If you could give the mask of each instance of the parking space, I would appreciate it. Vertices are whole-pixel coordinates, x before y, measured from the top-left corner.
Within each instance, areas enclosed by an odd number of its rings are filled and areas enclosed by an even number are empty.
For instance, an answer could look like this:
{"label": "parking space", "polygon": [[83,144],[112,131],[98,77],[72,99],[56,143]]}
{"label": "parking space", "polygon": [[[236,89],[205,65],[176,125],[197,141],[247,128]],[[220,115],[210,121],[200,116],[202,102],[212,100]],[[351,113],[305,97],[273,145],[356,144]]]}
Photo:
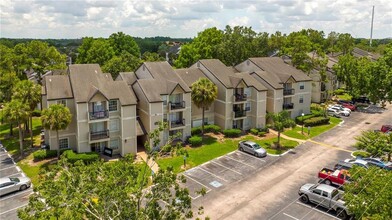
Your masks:
{"label": "parking space", "polygon": [[[9,220],[18,219],[17,214],[17,209],[23,207],[27,205],[29,196],[33,191],[32,186],[28,189],[23,191],[19,191],[2,196],[0,196],[0,219],[5,219]],[[14,162],[8,153],[4,148],[5,147],[0,147],[0,178],[7,177],[20,177],[25,175],[17,165]]]}
{"label": "parking space", "polygon": [[213,190],[217,190],[231,184],[239,181],[277,160],[280,157],[274,157],[268,156],[264,158],[258,158],[252,155],[238,151],[234,151],[226,155],[217,158],[199,166],[193,168],[183,173],[187,180],[186,187],[189,189],[190,195],[194,200],[201,196],[196,193],[204,187],[207,193]]}
{"label": "parking space", "polygon": [[278,220],[295,220],[306,219],[323,220],[340,219],[335,216],[335,212],[331,210],[329,211],[326,209],[315,205],[305,204],[299,201],[296,201],[288,206],[284,209],[271,218],[271,219]]}

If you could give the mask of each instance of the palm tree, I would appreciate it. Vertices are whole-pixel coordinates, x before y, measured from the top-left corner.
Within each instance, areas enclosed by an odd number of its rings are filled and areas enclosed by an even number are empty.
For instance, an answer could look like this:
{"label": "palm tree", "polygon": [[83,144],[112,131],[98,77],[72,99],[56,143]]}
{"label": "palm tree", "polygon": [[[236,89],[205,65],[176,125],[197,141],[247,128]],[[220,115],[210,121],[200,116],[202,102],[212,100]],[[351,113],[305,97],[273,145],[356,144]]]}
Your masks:
{"label": "palm tree", "polygon": [[291,118],[288,112],[284,110],[278,113],[268,113],[267,115],[267,119],[271,119],[273,124],[274,129],[278,132],[278,139],[277,148],[280,149],[280,135],[284,130],[284,128],[295,127],[296,125],[295,121],[292,119]]}
{"label": "palm tree", "polygon": [[39,102],[40,104],[41,96],[41,86],[32,82],[32,81],[28,80],[25,80],[18,82],[14,88],[12,98],[20,100],[23,103],[29,107],[29,117],[31,145],[32,148],[33,146],[33,132],[32,118],[33,112],[36,107]]}
{"label": "palm tree", "polygon": [[195,82],[191,85],[192,92],[191,95],[193,103],[199,108],[202,108],[202,136],[204,133],[204,122],[205,108],[209,107],[214,102],[217,97],[218,90],[216,85],[206,78],[201,78]]}
{"label": "palm tree", "polygon": [[4,116],[9,122],[13,122],[17,123],[19,131],[19,135],[20,149],[21,156],[23,156],[23,140],[22,129],[21,125],[23,121],[27,120],[29,116],[29,110],[28,106],[23,103],[19,100],[15,99],[16,100],[12,100],[7,104],[5,105],[4,110]]}
{"label": "palm tree", "polygon": [[56,131],[57,145],[58,143],[57,150],[57,156],[59,159],[60,155],[59,136],[58,130],[64,130],[70,124],[72,115],[71,114],[68,108],[61,104],[53,104],[48,108],[43,110],[41,116],[42,124],[45,129],[49,129],[53,131]]}

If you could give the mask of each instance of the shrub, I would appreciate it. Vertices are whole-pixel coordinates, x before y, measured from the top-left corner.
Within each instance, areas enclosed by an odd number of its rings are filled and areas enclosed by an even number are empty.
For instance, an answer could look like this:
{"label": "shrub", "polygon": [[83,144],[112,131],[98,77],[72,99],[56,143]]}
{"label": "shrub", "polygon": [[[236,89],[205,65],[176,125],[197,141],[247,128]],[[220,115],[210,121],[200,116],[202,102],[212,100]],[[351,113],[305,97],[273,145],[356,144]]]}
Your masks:
{"label": "shrub", "polygon": [[189,138],[189,143],[193,146],[200,146],[202,143],[202,137],[198,136],[193,136]]}
{"label": "shrub", "polygon": [[241,134],[241,130],[239,129],[227,129],[223,131],[223,133],[225,136],[226,137],[239,137]]}
{"label": "shrub", "polygon": [[295,122],[298,124],[302,125],[303,123],[303,121],[305,121],[314,117],[316,116],[312,114],[308,114],[303,116],[301,115],[302,116],[298,116],[295,118]]}
{"label": "shrub", "polygon": [[315,117],[305,120],[304,121],[304,126],[308,127],[308,126],[312,127],[314,126],[328,124],[330,120],[330,119],[328,116],[327,118],[323,117]]}
{"label": "shrub", "polygon": [[191,130],[191,135],[200,135],[201,133],[201,127],[193,127]]}
{"label": "shrub", "polygon": [[41,110],[36,109],[36,110],[33,111],[32,114],[33,117],[40,117],[41,115]]}
{"label": "shrub", "polygon": [[358,157],[367,158],[365,157],[369,157],[372,155],[370,153],[363,151],[355,151],[354,153],[353,151],[353,156]]}
{"label": "shrub", "polygon": [[345,92],[345,90],[340,88],[341,89],[336,89],[334,92],[335,95],[343,95]]}
{"label": "shrub", "polygon": [[35,161],[51,158],[56,157],[57,155],[57,150],[48,150],[40,149],[42,150],[38,150],[33,153],[33,157]]}
{"label": "shrub", "polygon": [[318,111],[322,111],[323,109],[323,108],[320,104],[312,103],[311,104],[310,109],[313,110]]}
{"label": "shrub", "polygon": [[[212,125],[205,125],[204,128],[204,132],[207,133],[211,132],[215,133],[219,133],[221,130],[221,128],[219,126],[211,124]],[[191,135],[200,135],[202,131],[202,129],[200,125],[199,127],[195,127],[191,129]]]}
{"label": "shrub", "polygon": [[315,117],[324,116],[324,110],[322,109],[320,110],[313,110],[311,111],[314,116]]}
{"label": "shrub", "polygon": [[261,137],[264,137],[266,133],[266,132],[261,131],[259,133],[258,131],[258,135]]}
{"label": "shrub", "polygon": [[259,128],[259,131],[266,132],[264,133],[269,133],[269,128],[267,127],[263,127],[265,128]]}
{"label": "shrub", "polygon": [[80,160],[84,162],[85,164],[93,162],[98,160],[99,159],[99,155],[98,154],[94,152],[84,153],[75,153],[71,150],[66,150],[64,153],[64,155],[68,160],[71,163],[75,163],[75,162]]}
{"label": "shrub", "polygon": [[253,129],[250,129],[250,133],[254,135],[258,135],[259,130],[255,128],[251,128]]}

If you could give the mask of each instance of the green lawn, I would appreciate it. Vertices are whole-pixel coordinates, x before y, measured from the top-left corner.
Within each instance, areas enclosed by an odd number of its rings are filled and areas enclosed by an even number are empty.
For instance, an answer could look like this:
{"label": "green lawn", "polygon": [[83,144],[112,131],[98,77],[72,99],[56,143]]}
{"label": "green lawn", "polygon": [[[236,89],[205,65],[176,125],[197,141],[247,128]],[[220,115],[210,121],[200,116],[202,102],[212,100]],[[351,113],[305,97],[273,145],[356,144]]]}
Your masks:
{"label": "green lawn", "polygon": [[295,138],[304,140],[317,136],[322,133],[334,127],[342,121],[341,119],[333,117],[331,117],[330,120],[330,124],[326,125],[317,126],[313,127],[310,128],[310,133],[309,137],[307,134],[308,132],[308,128],[306,127],[304,127],[304,135],[301,134],[302,128],[301,126],[297,126],[293,129],[288,130],[282,133],[284,134],[284,135]]}
{"label": "green lawn", "polygon": [[[209,136],[205,137],[205,138],[202,146],[194,148],[187,148],[189,155],[186,161],[187,165],[187,169],[197,166],[213,159],[231,152],[237,150],[239,139],[235,140],[227,138],[223,143],[218,142],[215,138]],[[294,141],[286,140],[281,137],[281,143],[284,147],[279,151],[271,147],[272,143],[277,141],[277,138],[274,138],[258,140],[253,136],[249,135],[240,139],[243,140],[251,140],[256,142],[267,150],[268,153],[273,154],[279,154],[298,145],[298,143]],[[182,171],[181,168],[184,162],[183,160],[183,156],[177,156],[173,157],[165,158],[158,159],[157,163],[159,164],[160,168],[166,169],[169,166],[173,166],[175,172],[178,173]]]}
{"label": "green lawn", "polygon": [[[10,125],[7,123],[3,123],[5,124],[0,125],[0,141],[1,141],[3,145],[11,155],[18,154],[19,152],[19,133],[18,128],[14,125],[13,132],[13,136],[9,138]],[[40,143],[40,132],[42,128],[42,126],[41,121],[39,117],[33,117],[33,129],[34,141],[35,145],[39,145]],[[30,139],[30,135],[26,135],[24,139],[24,148],[27,149],[31,144]]]}
{"label": "green lawn", "polygon": [[342,94],[344,95],[337,95],[338,99],[345,100],[351,100],[352,98],[352,96],[346,93]]}

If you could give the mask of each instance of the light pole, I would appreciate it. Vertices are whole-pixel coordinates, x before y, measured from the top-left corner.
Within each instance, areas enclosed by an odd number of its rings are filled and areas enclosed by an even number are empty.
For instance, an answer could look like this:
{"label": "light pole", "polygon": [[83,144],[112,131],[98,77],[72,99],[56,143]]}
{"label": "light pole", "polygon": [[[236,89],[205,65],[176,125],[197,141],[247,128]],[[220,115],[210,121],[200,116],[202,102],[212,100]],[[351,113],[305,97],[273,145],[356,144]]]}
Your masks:
{"label": "light pole", "polygon": [[302,115],[302,119],[301,117],[302,125],[302,133],[301,131],[302,135],[304,134],[303,131],[304,127],[304,123],[303,118],[305,114],[303,112]]}

